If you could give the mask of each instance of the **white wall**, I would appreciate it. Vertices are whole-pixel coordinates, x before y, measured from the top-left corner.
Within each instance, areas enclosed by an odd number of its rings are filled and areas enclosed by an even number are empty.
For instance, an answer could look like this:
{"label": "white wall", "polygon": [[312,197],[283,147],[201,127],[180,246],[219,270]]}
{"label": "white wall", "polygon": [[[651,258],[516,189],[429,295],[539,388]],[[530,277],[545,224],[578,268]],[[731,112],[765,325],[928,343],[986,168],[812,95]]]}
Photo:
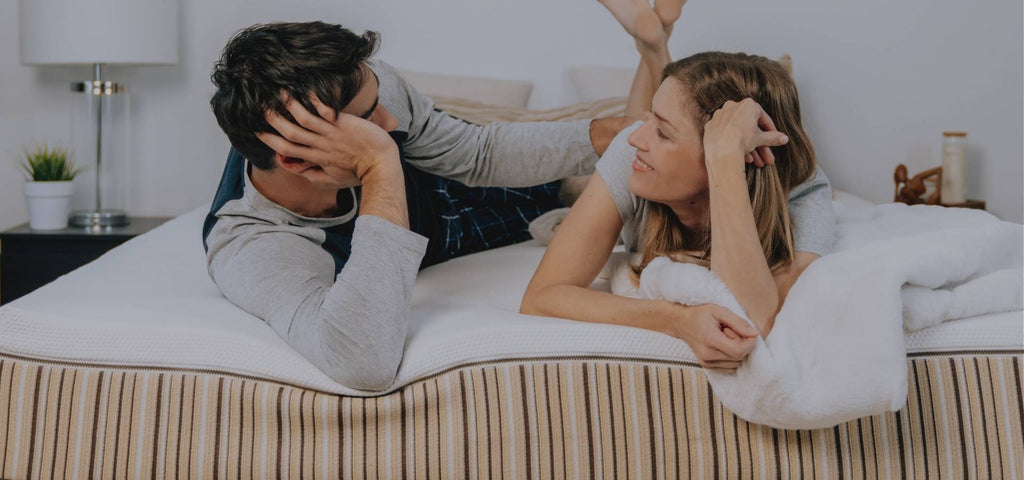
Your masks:
{"label": "white wall", "polygon": [[[860,2],[691,0],[672,40],[674,58],[707,49],[741,50],[773,57],[788,52],[794,57],[806,124],[821,160],[835,186],[878,202],[891,200],[893,167],[904,162],[913,173],[940,164],[941,131],[958,129],[969,132],[969,197],[987,199],[990,213],[1021,223],[1024,185],[1022,71],[1022,3],[1018,0],[980,2],[908,0],[897,2],[866,0]],[[354,30],[375,29],[383,33],[382,59],[415,70],[534,80],[532,107],[555,107],[575,100],[564,69],[576,63],[634,67],[637,57],[630,40],[594,0],[568,2],[475,0],[277,1],[270,0],[226,1],[181,0],[181,63],[167,67],[112,67],[107,77],[131,84],[136,187],[133,215],[177,215],[205,203],[212,197],[228,146],[208,109],[210,68],[231,33],[249,24],[277,20],[323,20],[342,24]],[[23,146],[39,141],[68,141],[71,103],[67,83],[92,76],[89,68],[49,68],[20,66],[18,49],[17,0],[0,0],[0,230],[27,220],[20,179],[14,161]]]}

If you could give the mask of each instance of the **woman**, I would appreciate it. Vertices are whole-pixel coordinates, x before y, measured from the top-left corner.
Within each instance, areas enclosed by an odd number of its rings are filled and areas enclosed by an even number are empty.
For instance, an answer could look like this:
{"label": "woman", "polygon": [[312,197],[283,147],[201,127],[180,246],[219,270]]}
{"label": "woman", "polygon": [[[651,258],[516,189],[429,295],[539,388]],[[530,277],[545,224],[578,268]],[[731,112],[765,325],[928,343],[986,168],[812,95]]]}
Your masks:
{"label": "woman", "polygon": [[[644,122],[622,131],[599,162],[596,173],[558,230],[524,296],[521,309],[525,313],[645,328],[674,336],[687,342],[704,367],[732,372],[752,350],[758,335],[767,335],[788,290],[809,263],[829,251],[835,233],[828,182],[816,167],[813,149],[802,128],[797,92],[789,74],[776,62],[761,57],[713,52],[703,53],[669,64],[667,38],[683,4],[677,0],[659,0],[653,9],[642,0],[602,0],[605,5],[634,38],[642,58],[631,90],[627,115],[650,109],[641,115]],[[606,262],[621,233],[629,249],[642,254],[633,271],[638,275],[654,257],[664,256],[709,267],[728,287],[757,328],[717,305],[685,306],[665,301],[628,298],[588,289]]]}

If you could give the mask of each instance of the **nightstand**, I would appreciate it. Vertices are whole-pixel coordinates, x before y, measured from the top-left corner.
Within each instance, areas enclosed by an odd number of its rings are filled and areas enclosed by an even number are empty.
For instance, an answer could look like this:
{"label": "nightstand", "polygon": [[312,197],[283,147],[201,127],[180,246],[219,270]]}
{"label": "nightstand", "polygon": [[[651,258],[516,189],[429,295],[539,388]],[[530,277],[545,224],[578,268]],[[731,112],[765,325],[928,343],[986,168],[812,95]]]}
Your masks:
{"label": "nightstand", "polygon": [[31,230],[27,223],[0,233],[0,304],[6,304],[97,258],[111,249],[166,222],[170,218],[155,218],[140,217],[132,218],[129,225],[94,231],[86,228],[70,227],[59,230]]}

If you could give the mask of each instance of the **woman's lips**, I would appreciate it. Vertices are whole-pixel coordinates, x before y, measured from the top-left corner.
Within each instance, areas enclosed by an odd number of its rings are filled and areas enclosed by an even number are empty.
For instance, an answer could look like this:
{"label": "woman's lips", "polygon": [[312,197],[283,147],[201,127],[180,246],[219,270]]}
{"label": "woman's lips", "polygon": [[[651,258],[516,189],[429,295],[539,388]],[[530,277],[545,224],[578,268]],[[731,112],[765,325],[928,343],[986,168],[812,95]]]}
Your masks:
{"label": "woman's lips", "polygon": [[653,171],[654,169],[650,165],[643,161],[637,156],[632,163],[632,167],[634,171],[641,172]]}

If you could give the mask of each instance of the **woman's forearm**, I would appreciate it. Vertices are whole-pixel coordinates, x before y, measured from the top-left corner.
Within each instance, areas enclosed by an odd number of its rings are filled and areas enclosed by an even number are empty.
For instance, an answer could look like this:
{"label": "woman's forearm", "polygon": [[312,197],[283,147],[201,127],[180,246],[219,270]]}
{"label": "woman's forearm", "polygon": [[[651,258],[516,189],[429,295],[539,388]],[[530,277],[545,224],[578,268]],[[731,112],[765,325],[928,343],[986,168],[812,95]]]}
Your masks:
{"label": "woman's forearm", "polygon": [[[558,317],[576,320],[641,328],[665,334],[686,341],[700,363],[707,368],[730,371],[736,368],[755,346],[754,338],[758,334],[740,318],[723,307],[708,304],[693,306],[687,306],[660,300],[632,299],[573,285],[559,284],[532,291],[528,290],[523,303],[522,312]],[[736,333],[730,337],[723,332],[726,327]]]}
{"label": "woman's forearm", "polygon": [[711,239],[712,246],[711,269],[725,283],[762,334],[766,335],[770,330],[779,305],[778,291],[764,255],[756,227],[743,170],[743,158],[719,162],[709,158],[707,162],[709,179]]}
{"label": "woman's forearm", "polygon": [[611,324],[642,328],[662,333],[670,334],[668,318],[672,316],[670,309],[678,306],[665,301],[628,298],[573,285],[560,284],[528,290],[524,297],[521,309],[522,313],[555,317],[597,323]]}

